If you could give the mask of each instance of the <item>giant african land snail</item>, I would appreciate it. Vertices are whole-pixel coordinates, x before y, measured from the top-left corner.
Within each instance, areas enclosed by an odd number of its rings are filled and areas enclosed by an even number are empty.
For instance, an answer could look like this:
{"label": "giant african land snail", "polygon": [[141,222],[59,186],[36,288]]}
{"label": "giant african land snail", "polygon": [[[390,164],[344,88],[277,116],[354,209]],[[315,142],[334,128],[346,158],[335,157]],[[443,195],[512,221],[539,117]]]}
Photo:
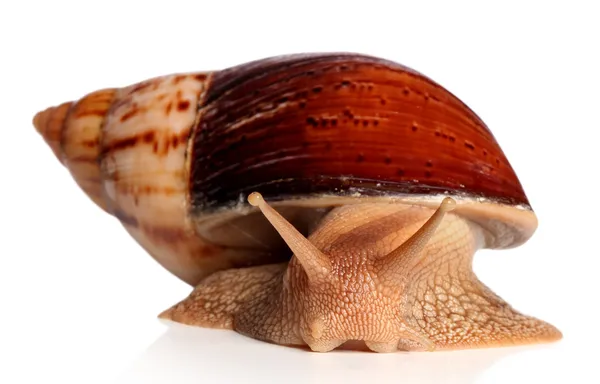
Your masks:
{"label": "giant african land snail", "polygon": [[456,97],[422,74],[392,62],[362,54],[297,54],[260,60],[220,71],[179,74],[156,78],[123,88],[101,90],[37,114],[33,123],[84,191],[101,208],[118,218],[139,244],[166,269],[196,288],[187,299],[162,313],[160,317],[191,325],[232,329],[258,339],[286,345],[307,345],[315,351],[329,351],[349,340],[361,340],[373,351],[453,349],[546,342],[561,338],[560,331],[545,322],[520,314],[478,281],[471,269],[472,256],[480,248],[500,249],[518,246],[529,239],[537,227],[536,217],[516,175],[493,136],[481,119]]}

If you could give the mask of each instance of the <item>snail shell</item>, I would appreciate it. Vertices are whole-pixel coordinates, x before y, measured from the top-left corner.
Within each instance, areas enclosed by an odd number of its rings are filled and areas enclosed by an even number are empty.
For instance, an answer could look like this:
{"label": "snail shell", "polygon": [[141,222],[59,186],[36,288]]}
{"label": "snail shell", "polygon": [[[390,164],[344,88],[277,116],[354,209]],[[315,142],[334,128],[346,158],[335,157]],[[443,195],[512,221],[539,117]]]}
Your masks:
{"label": "snail shell", "polygon": [[271,263],[286,257],[281,239],[244,199],[257,189],[293,224],[306,233],[330,207],[373,201],[393,201],[436,208],[446,195],[458,201],[455,211],[485,228],[485,248],[512,248],[530,239],[538,223],[517,176],[495,138],[481,119],[453,94],[420,73],[393,62],[369,56],[345,53],[327,53],[283,56],[255,61],[219,71],[176,74],[152,79],[122,88],[105,89],[36,114],[33,123],[83,191],[100,207],[116,217],[147,252],[168,270],[192,286],[209,273],[226,268]]}

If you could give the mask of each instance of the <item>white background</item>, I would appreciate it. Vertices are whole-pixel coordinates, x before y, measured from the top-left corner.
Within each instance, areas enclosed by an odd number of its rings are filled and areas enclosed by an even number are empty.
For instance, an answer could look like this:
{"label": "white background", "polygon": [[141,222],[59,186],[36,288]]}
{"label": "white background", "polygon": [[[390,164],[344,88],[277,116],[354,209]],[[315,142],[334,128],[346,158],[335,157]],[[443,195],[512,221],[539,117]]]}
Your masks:
{"label": "white background", "polygon": [[[0,111],[2,116],[0,243],[0,383],[107,383],[199,383],[232,382],[365,383],[448,382],[453,383],[598,382],[598,272],[600,265],[598,210],[600,70],[600,12],[590,2],[496,2],[496,7],[453,1],[451,5],[416,1],[383,3],[372,0],[353,5],[349,2],[280,1],[278,6],[249,1],[233,4],[215,1],[165,2],[160,5],[115,1],[4,1],[0,7]],[[479,252],[474,267],[482,280],[516,308],[555,324],[565,334],[561,342],[544,346],[427,354],[311,353],[257,342],[227,331],[168,327],[157,320],[155,315],[188,294],[190,288],[161,268],[127,235],[116,220],[104,214],[83,195],[30,124],[34,112],[103,87],[122,86],[157,75],[192,70],[216,69],[267,56],[306,51],[352,51],[386,57],[417,69],[438,82],[462,99],[487,122],[518,174],[541,223],[531,242],[511,251]]]}

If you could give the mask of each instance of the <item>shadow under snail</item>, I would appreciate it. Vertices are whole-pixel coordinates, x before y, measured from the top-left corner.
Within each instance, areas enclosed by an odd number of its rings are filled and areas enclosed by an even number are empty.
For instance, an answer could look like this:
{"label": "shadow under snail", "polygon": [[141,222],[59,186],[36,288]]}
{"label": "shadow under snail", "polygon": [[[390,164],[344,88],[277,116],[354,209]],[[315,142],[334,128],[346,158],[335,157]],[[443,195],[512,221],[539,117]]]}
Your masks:
{"label": "shadow under snail", "polygon": [[480,249],[506,249],[521,245],[531,237],[537,227],[536,218],[518,178],[493,135],[481,119],[454,95],[421,73],[391,61],[354,53],[319,53],[271,57],[217,71],[177,74],[155,78],[126,87],[104,89],[38,113],[33,120],[36,128],[85,193],[102,209],[117,218],[136,241],[164,268],[194,287],[188,297],[160,314],[161,318],[195,326],[231,329],[256,339],[288,346],[306,346],[323,353],[354,342],[379,353],[400,350],[446,350],[552,342],[563,337],[554,326],[516,311],[477,279],[472,269],[473,254]]}

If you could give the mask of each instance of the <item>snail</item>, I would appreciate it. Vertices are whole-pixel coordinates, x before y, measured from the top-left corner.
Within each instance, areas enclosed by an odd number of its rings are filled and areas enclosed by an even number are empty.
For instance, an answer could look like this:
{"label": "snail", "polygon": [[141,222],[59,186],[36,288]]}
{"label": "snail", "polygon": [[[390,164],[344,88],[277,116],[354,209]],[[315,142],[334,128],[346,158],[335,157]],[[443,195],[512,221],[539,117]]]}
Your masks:
{"label": "snail", "polygon": [[449,350],[543,343],[559,340],[563,336],[555,326],[517,311],[478,280],[472,269],[473,255],[480,249],[510,249],[525,243],[535,232],[538,222],[517,175],[485,122],[453,94],[423,74],[392,61],[359,53],[311,53],[270,57],[219,70],[161,76],[121,88],[106,88],[37,113],[32,123],[86,195],[104,211],[117,218],[132,237],[164,268],[193,287],[189,296],[159,314],[160,318],[192,326],[227,329],[270,343],[324,352],[354,344],[375,352]]}

